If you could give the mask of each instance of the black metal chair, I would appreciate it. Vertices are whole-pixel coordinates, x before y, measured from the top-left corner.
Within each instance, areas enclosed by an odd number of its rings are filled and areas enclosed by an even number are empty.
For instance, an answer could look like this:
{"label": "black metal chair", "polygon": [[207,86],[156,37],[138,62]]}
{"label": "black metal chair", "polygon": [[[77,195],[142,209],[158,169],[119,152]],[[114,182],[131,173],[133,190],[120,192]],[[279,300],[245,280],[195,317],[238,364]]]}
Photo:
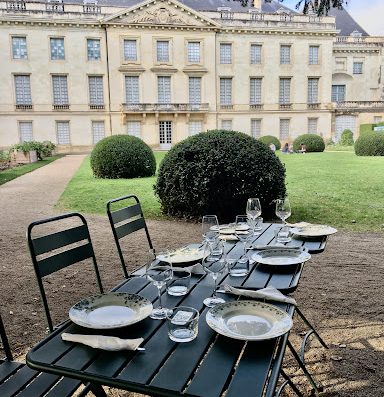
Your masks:
{"label": "black metal chair", "polygon": [[[103,289],[98,268],[89,232],[86,220],[80,213],[69,213],[63,215],[36,221],[32,223],[28,226],[27,235],[29,249],[42,299],[48,324],[48,328],[52,332],[54,328],[51,316],[43,283],[43,278],[57,271],[86,259],[92,259],[98,286],[101,293],[103,293]],[[33,238],[32,233],[36,227],[46,224],[74,218],[79,218],[81,225],[39,237]],[[70,246],[76,243],[84,243],[71,248]],[[53,252],[60,249],[58,254]],[[44,258],[38,259],[43,254]]]}
{"label": "black metal chair", "polygon": [[[112,230],[125,278],[129,278],[129,275],[120,244],[120,239],[139,230],[144,229],[150,249],[153,249],[153,247],[139,200],[136,195],[129,195],[111,200],[107,203],[107,213]],[[114,210],[112,208],[114,204],[126,201],[131,201],[133,200],[136,202],[121,208],[119,205],[119,208]]]}

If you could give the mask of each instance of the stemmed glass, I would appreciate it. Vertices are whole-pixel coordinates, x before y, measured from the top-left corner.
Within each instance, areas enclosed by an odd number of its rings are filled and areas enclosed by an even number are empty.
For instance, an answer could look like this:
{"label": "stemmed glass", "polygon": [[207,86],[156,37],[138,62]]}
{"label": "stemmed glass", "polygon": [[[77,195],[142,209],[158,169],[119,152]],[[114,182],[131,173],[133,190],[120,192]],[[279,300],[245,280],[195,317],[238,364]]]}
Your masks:
{"label": "stemmed glass", "polygon": [[219,225],[218,220],[216,215],[204,215],[202,219],[202,234],[204,241],[212,246],[218,238],[219,234]]}
{"label": "stemmed glass", "polygon": [[173,275],[172,270],[172,265],[170,261],[170,254],[168,249],[160,250],[150,249],[148,252],[148,256],[146,272],[147,279],[151,281],[153,285],[157,287],[158,290],[159,306],[152,311],[150,318],[158,320],[159,319],[165,319],[167,315],[172,315],[172,310],[162,306],[161,290],[165,286],[167,282],[171,280]]}
{"label": "stemmed glass", "polygon": [[[204,246],[202,265],[206,272],[212,274],[214,282],[214,288],[212,297],[207,297],[209,298],[204,299],[203,303],[208,307],[212,307],[220,303],[224,303],[226,301],[216,295],[217,285],[217,279],[219,275],[223,272],[226,267],[226,263],[224,258],[217,258],[217,260],[213,261],[210,260],[212,253],[212,248],[207,242]],[[222,242],[219,243],[222,244]]]}
{"label": "stemmed glass", "polygon": [[243,243],[244,255],[246,254],[246,249],[247,243],[251,240],[252,236],[253,235],[249,233],[248,218],[248,217],[244,215],[238,215],[236,216],[235,227],[235,235],[238,239],[239,241]]}
{"label": "stemmed glass", "polygon": [[288,198],[285,198],[281,199],[277,199],[276,202],[276,208],[275,210],[276,216],[280,218],[284,224],[280,230],[277,235],[277,241],[281,243],[285,243],[291,241],[288,225],[287,227],[286,223],[286,219],[291,215],[291,208],[290,203]]}
{"label": "stemmed glass", "polygon": [[258,198],[249,198],[247,201],[246,209],[247,219],[248,217],[248,222],[251,227],[252,231],[252,234],[255,235],[257,220],[257,219],[261,214],[261,206],[260,202]]}

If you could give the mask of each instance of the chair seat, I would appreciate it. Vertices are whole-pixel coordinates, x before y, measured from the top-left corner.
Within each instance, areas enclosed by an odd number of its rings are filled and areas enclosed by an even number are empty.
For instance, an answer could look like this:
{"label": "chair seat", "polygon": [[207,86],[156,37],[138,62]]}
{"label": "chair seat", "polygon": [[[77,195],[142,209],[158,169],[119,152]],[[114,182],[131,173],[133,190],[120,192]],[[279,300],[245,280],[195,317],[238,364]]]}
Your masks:
{"label": "chair seat", "polygon": [[51,374],[38,372],[31,369],[24,364],[13,361],[0,361],[0,397],[67,397],[72,396],[75,391],[83,384],[80,381],[68,378],[65,378]]}

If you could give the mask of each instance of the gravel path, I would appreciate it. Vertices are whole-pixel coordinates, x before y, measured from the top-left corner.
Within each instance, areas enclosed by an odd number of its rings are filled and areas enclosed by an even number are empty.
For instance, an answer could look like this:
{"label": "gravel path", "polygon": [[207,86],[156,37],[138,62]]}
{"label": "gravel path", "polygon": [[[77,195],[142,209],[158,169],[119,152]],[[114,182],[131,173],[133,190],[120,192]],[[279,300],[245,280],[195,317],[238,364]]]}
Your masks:
{"label": "gravel path", "polygon": [[[384,393],[384,308],[383,292],[384,267],[383,260],[384,234],[341,232],[330,238],[325,253],[314,256],[307,265],[295,296],[302,310],[318,329],[331,348],[327,351],[321,348],[317,342],[313,342],[308,350],[307,359],[310,370],[325,387],[324,397],[382,397]],[[27,225],[34,220],[54,215],[56,211],[52,208],[84,157],[76,155],[62,158],[33,172],[0,186],[1,225],[0,250],[1,311],[9,334],[13,351],[21,355],[45,335],[45,321],[37,287],[26,243],[25,232]],[[49,279],[47,284],[48,294],[52,299],[51,309],[56,320],[66,319],[68,307],[82,297],[95,293],[96,287],[91,267],[76,265]],[[104,284],[107,290],[122,279],[122,272],[106,216],[87,216],[88,222]],[[201,239],[199,225],[176,221],[147,221],[151,236],[156,246],[178,246]],[[142,262],[145,249],[143,234],[139,233],[128,240],[126,245],[135,248],[124,251],[131,268]],[[310,392],[307,384],[287,353],[286,357],[287,369],[303,390]],[[292,337],[296,347],[298,342],[297,336],[303,329],[297,319]],[[111,391],[112,396],[125,396],[128,394]]]}

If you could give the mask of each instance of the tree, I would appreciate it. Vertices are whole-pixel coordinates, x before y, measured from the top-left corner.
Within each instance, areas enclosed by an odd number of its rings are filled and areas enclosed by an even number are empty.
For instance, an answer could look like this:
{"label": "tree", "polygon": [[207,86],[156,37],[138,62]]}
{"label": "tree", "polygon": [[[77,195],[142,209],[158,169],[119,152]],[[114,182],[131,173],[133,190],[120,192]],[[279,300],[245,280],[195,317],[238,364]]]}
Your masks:
{"label": "tree", "polygon": [[[315,12],[319,15],[327,15],[331,8],[341,8],[344,4],[348,4],[348,0],[297,0],[298,2],[294,8],[298,9],[303,6],[303,12],[304,14],[311,10]],[[240,1],[243,6],[247,6],[249,2],[250,4],[254,0],[234,0],[236,1]],[[273,0],[264,0],[267,2],[271,2]],[[284,0],[277,0],[280,2],[284,2]]]}

